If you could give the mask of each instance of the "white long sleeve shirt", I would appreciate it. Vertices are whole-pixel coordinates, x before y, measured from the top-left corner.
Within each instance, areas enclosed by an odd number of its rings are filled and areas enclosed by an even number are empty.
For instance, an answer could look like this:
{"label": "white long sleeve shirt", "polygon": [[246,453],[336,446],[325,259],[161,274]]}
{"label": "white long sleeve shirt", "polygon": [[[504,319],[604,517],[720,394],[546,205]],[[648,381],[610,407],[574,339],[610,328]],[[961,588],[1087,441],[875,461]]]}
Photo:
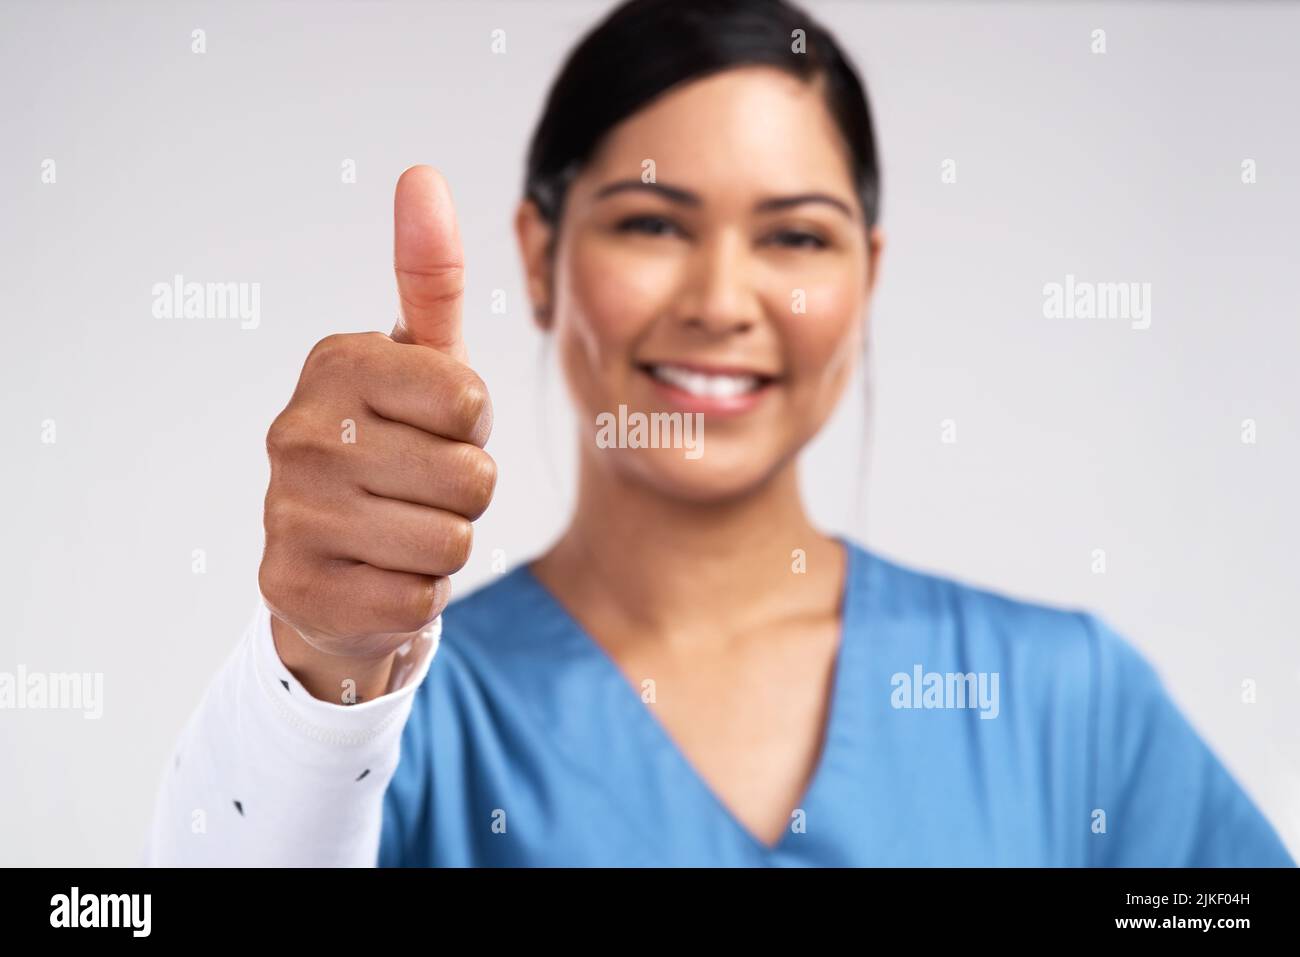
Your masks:
{"label": "white long sleeve shirt", "polygon": [[312,697],[282,662],[275,647],[269,610],[261,602],[238,645],[214,678],[180,735],[176,752],[163,773],[143,862],[149,866],[375,866],[378,854],[383,796],[398,763],[401,736],[416,690],[426,676],[441,634],[441,618],[399,651],[386,694],[354,705],[335,704]]}

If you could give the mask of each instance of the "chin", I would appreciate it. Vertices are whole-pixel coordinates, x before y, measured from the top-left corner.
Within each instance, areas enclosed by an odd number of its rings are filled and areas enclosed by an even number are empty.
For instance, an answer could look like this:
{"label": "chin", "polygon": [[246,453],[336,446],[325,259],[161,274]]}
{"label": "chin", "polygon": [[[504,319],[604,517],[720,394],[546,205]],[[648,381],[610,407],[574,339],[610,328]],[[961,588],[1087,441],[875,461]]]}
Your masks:
{"label": "chin", "polygon": [[617,464],[628,480],[651,488],[665,498],[693,505],[723,505],[741,500],[759,490],[773,475],[777,467],[776,456],[757,455],[754,449],[728,449],[718,442],[711,448],[706,444],[703,455],[694,459],[686,458],[682,449],[653,449],[619,450],[623,460]]}

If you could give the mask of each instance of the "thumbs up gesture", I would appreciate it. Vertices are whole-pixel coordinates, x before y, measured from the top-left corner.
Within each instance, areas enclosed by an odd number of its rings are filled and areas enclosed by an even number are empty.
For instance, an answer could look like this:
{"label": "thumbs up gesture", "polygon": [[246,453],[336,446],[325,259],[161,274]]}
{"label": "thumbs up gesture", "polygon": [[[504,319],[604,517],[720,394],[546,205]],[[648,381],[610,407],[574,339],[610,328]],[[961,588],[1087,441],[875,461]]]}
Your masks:
{"label": "thumbs up gesture", "polygon": [[293,395],[266,435],[272,473],[263,513],[267,540],[258,578],[281,659],[315,697],[339,702],[339,681],[352,678],[360,701],[384,692],[396,650],[435,619],[450,598],[448,577],[469,560],[473,521],[487,509],[495,486],[496,464],[484,450],[493,419],[487,388],[469,366],[462,334],[463,256],[450,190],[439,172],[421,165],[404,172],[396,185],[394,258],[400,311],[393,333],[332,334],[315,345],[308,356]]}

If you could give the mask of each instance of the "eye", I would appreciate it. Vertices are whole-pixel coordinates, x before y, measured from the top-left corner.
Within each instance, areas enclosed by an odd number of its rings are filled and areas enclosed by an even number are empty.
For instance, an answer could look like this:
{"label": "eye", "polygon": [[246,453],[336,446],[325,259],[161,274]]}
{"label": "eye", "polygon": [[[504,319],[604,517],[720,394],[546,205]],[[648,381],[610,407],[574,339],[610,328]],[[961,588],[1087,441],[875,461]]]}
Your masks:
{"label": "eye", "polygon": [[654,215],[635,215],[622,220],[616,225],[616,230],[621,233],[637,233],[654,236],[660,236],[674,234],[681,234],[681,230],[671,221],[663,217]]}
{"label": "eye", "polygon": [[818,234],[801,230],[781,230],[769,237],[767,241],[771,244],[787,248],[825,249],[829,245],[825,239]]}

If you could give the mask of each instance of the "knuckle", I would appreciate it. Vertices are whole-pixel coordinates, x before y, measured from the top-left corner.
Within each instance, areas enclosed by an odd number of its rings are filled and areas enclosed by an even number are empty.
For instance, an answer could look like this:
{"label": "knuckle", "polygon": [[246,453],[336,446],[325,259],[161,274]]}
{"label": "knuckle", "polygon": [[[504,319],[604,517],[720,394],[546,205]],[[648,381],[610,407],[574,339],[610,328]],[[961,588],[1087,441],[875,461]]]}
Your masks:
{"label": "knuckle", "polygon": [[291,573],[291,564],[285,561],[279,550],[268,547],[259,570],[259,589],[268,606],[277,611],[282,609],[300,606],[304,584]]}
{"label": "knuckle", "polygon": [[380,332],[338,333],[329,335],[318,341],[309,353],[304,369],[304,376],[334,376],[355,368],[360,363],[376,348],[380,339],[387,339]]}
{"label": "knuckle", "polygon": [[494,459],[486,452],[474,446],[467,446],[463,454],[463,467],[461,471],[462,495],[468,510],[467,517],[472,519],[480,516],[486,509],[491,500],[497,479],[497,466]]}
{"label": "knuckle", "polygon": [[308,355],[306,365],[314,369],[327,368],[338,361],[347,350],[347,335],[335,333],[324,337],[313,346]]}
{"label": "knuckle", "polygon": [[395,266],[395,271],[400,280],[406,280],[407,290],[399,289],[399,295],[413,305],[425,307],[462,299],[465,291],[465,267],[463,261],[457,257],[435,265],[418,268]]}
{"label": "knuckle", "polygon": [[268,541],[282,542],[294,540],[300,532],[302,521],[300,509],[291,499],[281,494],[268,494],[264,508],[264,527]]}
{"label": "knuckle", "polygon": [[[264,503],[263,516],[263,525],[268,541],[279,538],[284,526],[284,511],[283,498],[269,491]],[[268,561],[270,551],[264,558],[263,565]]]}
{"label": "knuckle", "polygon": [[273,466],[273,477],[277,466],[290,466],[297,470],[308,470],[318,477],[327,477],[338,462],[341,451],[346,445],[344,438],[346,426],[355,437],[355,419],[344,418],[339,420],[339,432],[333,432],[324,420],[329,410],[317,408],[309,409],[291,405],[272,425],[267,434],[267,452]]}
{"label": "knuckle", "polygon": [[271,459],[279,458],[285,449],[286,435],[285,413],[282,413],[271,422],[266,435],[266,452]]}
{"label": "knuckle", "polygon": [[454,516],[448,522],[443,540],[445,557],[449,565],[456,569],[463,567],[468,561],[472,550],[473,538],[473,523],[466,518]]}
{"label": "knuckle", "polygon": [[490,400],[486,385],[476,373],[467,369],[465,375],[455,385],[455,394],[452,404],[452,413],[459,432],[464,435],[474,435],[478,430],[481,421],[488,411]]}
{"label": "knuckle", "polygon": [[282,594],[280,566],[273,556],[272,551],[268,548],[264,553],[258,574],[259,591],[268,604],[274,605],[280,603]]}
{"label": "knuckle", "polygon": [[446,605],[447,590],[441,578],[427,577],[417,585],[404,589],[396,626],[403,632],[415,632],[424,628],[438,616]]}
{"label": "knuckle", "polygon": [[274,460],[282,460],[300,452],[310,443],[310,430],[303,416],[291,406],[281,413],[272,423],[267,432],[266,443],[268,456]]}

